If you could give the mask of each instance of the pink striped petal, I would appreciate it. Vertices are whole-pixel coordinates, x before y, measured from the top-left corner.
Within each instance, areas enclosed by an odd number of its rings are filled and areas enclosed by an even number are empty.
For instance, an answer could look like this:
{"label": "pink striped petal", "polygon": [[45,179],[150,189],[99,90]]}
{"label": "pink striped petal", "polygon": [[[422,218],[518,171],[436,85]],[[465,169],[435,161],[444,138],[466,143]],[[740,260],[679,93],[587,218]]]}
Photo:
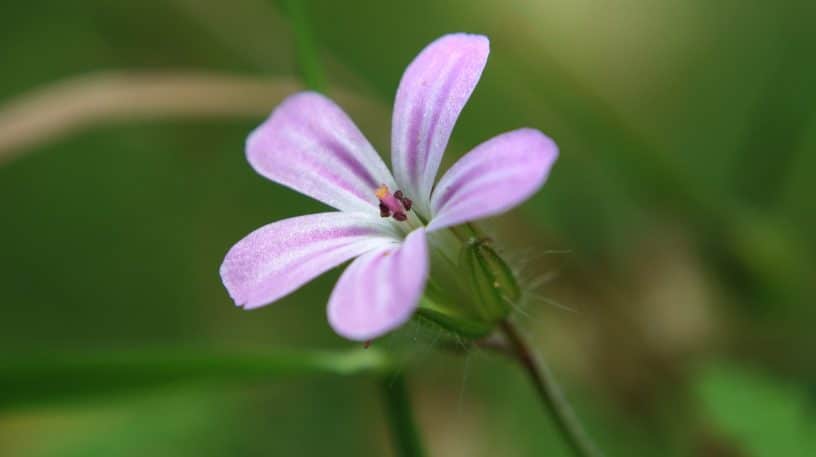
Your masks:
{"label": "pink striped petal", "polygon": [[352,340],[364,341],[375,338],[403,324],[410,318],[417,306],[424,289],[429,267],[427,247],[424,230],[420,228],[410,233],[400,247],[382,248],[359,257],[344,272],[335,287],[328,304],[328,320],[333,329],[340,335]]}
{"label": "pink striped petal", "polygon": [[397,244],[399,239],[391,226],[376,216],[357,213],[330,212],[292,218],[270,224],[256,230],[233,246],[228,252],[220,269],[222,281],[236,305],[251,309],[270,303],[290,293],[322,273],[356,256],[372,250]]}
{"label": "pink striped petal", "polygon": [[427,228],[430,231],[498,214],[508,210],[530,197],[545,181],[558,154],[557,146],[551,139],[537,130],[525,128],[501,134],[481,144],[457,161],[443,176],[436,187],[431,202],[433,216]]}
{"label": "pink striped petal", "polygon": [[340,108],[329,99],[317,93],[303,92],[291,96],[279,105],[267,120],[248,136],[246,147],[248,160],[255,170],[263,176],[343,211],[362,211],[377,214],[378,201],[374,192],[382,183],[394,188],[393,178],[380,157],[356,126]]}
{"label": "pink striped petal", "polygon": [[395,102],[392,125],[392,163],[396,179],[404,193],[415,201],[422,215],[429,216],[428,201],[442,156],[457,118],[477,84],[486,63],[489,51],[489,40],[482,35],[454,34],[441,37],[426,47],[407,68],[401,80]]}

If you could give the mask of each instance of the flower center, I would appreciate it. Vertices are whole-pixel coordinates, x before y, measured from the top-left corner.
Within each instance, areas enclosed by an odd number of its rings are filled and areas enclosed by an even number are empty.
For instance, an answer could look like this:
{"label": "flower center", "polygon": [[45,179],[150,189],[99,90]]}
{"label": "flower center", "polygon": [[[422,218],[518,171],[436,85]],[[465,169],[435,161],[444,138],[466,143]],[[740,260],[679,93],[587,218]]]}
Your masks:
{"label": "flower center", "polygon": [[375,190],[375,194],[379,200],[380,216],[385,218],[393,216],[393,218],[399,221],[404,221],[407,219],[406,212],[411,210],[412,205],[412,201],[403,195],[402,191],[398,190],[392,195],[386,185],[383,184]]}

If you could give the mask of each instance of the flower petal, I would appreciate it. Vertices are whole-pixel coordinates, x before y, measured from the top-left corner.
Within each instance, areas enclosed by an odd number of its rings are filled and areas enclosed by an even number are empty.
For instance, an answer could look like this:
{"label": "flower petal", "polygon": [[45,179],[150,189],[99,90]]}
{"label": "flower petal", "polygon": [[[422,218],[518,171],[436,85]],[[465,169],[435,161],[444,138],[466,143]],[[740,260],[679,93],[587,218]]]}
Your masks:
{"label": "flower petal", "polygon": [[363,211],[376,213],[378,201],[374,194],[375,189],[382,183],[394,187],[393,178],[380,157],[355,125],[337,105],[322,95],[311,92],[302,92],[289,97],[278,106],[267,120],[249,135],[246,147],[248,160],[255,170],[263,176],[343,211]]}
{"label": "flower petal", "polygon": [[411,232],[400,247],[390,247],[376,250],[359,257],[345,270],[335,287],[328,304],[328,320],[333,329],[340,335],[349,339],[363,341],[375,338],[403,324],[409,319],[416,308],[424,289],[429,267],[427,247],[424,230],[421,228]]}
{"label": "flower petal", "polygon": [[358,213],[329,212],[292,218],[270,224],[256,230],[233,246],[227,254],[220,269],[221,278],[230,295],[237,305],[250,309],[270,303],[290,293],[317,276],[349,259],[371,250],[397,244],[398,239],[390,226],[375,216]]}
{"label": "flower petal", "polygon": [[499,135],[481,144],[465,155],[450,168],[440,180],[434,191],[431,202],[433,216],[427,228],[430,231],[498,214],[508,210],[530,197],[545,181],[558,154],[557,146],[551,139],[536,129],[520,129]]}
{"label": "flower petal", "polygon": [[441,37],[426,47],[407,68],[401,80],[395,102],[392,125],[392,163],[396,179],[402,190],[414,200],[426,217],[429,213],[427,205],[440,162],[456,120],[474,89],[486,64],[489,51],[489,40],[482,35],[453,34]]}

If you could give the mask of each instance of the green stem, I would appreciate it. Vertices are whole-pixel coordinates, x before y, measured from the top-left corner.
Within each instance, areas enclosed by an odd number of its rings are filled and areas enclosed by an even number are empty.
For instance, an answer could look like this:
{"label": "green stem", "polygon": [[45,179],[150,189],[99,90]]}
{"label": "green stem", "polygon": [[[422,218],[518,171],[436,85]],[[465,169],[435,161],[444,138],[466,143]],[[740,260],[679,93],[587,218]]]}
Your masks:
{"label": "green stem", "polygon": [[603,455],[586,433],[570,405],[547,366],[532,352],[519,332],[509,321],[502,321],[501,327],[513,352],[527,373],[544,405],[548,409],[561,432],[576,455],[582,457],[599,457]]}
{"label": "green stem", "polygon": [[325,81],[324,74],[320,60],[313,32],[309,22],[305,4],[306,0],[285,0],[285,9],[288,15],[293,28],[298,66],[305,84],[309,89],[317,91],[325,91]]}
{"label": "green stem", "polygon": [[466,245],[468,241],[468,236],[461,231],[459,227],[455,226],[452,226],[448,228],[452,234],[464,245]]}
{"label": "green stem", "polygon": [[485,235],[474,223],[470,222],[469,222],[464,225],[469,229],[469,230],[474,238],[481,240],[484,240],[488,238]]}
{"label": "green stem", "polygon": [[404,375],[399,374],[395,376],[386,376],[381,380],[384,401],[387,409],[388,421],[391,429],[393,444],[398,457],[421,457],[425,455],[421,442],[418,430],[414,422],[409,395]]}

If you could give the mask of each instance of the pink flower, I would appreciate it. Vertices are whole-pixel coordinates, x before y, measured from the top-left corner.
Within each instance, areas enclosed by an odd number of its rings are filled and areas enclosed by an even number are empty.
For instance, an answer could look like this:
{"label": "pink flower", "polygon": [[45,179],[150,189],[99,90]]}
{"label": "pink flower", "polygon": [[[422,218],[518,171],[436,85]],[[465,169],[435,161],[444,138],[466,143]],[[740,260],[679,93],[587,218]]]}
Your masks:
{"label": "pink flower", "polygon": [[219,271],[224,284],[235,303],[249,310],[276,301],[324,272],[356,257],[337,282],[329,300],[328,321],[336,333],[353,340],[371,340],[401,325],[412,316],[423,293],[429,270],[428,235],[458,224],[502,213],[528,198],[544,183],[558,154],[554,142],[536,129],[521,129],[502,134],[477,146],[451,167],[434,186],[439,165],[456,120],[480,78],[489,54],[489,40],[481,35],[453,34],[441,37],[426,47],[404,72],[396,97],[392,127],[392,174],[358,128],[338,106],[320,94],[305,91],[289,97],[248,137],[246,149],[249,162],[259,174],[339,210],[287,219],[257,229],[230,249]]}

